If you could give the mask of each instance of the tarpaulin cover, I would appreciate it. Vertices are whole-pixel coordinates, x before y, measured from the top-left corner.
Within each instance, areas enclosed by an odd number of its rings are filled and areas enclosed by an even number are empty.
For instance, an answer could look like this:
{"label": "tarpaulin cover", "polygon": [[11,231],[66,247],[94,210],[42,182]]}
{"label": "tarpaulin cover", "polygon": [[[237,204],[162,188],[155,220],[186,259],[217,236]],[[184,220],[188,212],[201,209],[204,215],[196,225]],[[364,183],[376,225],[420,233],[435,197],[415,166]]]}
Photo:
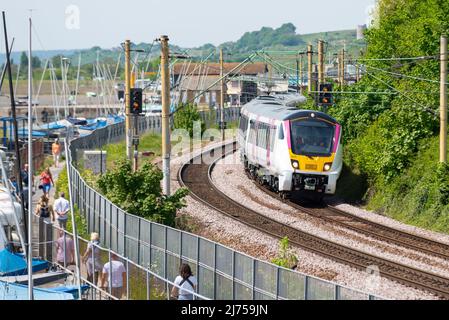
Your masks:
{"label": "tarpaulin cover", "polygon": [[[0,281],[0,300],[28,300],[28,286],[19,284],[11,283]],[[74,295],[63,291],[55,291],[52,289],[47,289],[33,288],[33,298],[36,300],[74,300]]]}
{"label": "tarpaulin cover", "polygon": [[[0,251],[0,276],[8,276],[23,275],[27,274],[27,263],[25,259],[21,255],[13,253],[6,249]],[[33,267],[33,272],[37,272],[48,268],[48,262],[36,259],[33,259],[32,265]]]}

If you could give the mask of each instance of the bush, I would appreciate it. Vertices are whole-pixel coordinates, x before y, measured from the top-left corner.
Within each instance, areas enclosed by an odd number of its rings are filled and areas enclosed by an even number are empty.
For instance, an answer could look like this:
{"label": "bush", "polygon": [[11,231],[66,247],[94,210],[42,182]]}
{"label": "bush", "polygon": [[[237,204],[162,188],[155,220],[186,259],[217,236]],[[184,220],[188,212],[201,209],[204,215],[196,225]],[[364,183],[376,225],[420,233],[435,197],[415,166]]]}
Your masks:
{"label": "bush", "polygon": [[280,246],[278,255],[276,258],[272,259],[272,263],[276,264],[276,265],[291,269],[292,268],[297,264],[298,260],[296,256],[292,253],[289,245],[289,241],[288,237],[284,237],[284,238],[280,240]]}
{"label": "bush", "polygon": [[199,113],[195,106],[191,104],[180,104],[178,107],[176,112],[174,116],[174,127],[177,129],[186,129],[189,133],[190,137],[193,137],[193,130],[194,122],[199,121],[201,122],[201,136],[206,128],[204,121],[202,121]]}
{"label": "bush", "polygon": [[157,166],[147,162],[140,167],[138,171],[134,172],[132,170],[130,161],[122,159],[117,162],[115,168],[100,177],[97,184],[102,193],[111,201],[118,206],[129,213],[149,219],[156,222],[171,226],[175,226],[176,211],[185,206],[184,198],[188,192],[185,188],[178,189],[174,194],[168,197],[162,194],[161,183],[163,176],[162,172]]}

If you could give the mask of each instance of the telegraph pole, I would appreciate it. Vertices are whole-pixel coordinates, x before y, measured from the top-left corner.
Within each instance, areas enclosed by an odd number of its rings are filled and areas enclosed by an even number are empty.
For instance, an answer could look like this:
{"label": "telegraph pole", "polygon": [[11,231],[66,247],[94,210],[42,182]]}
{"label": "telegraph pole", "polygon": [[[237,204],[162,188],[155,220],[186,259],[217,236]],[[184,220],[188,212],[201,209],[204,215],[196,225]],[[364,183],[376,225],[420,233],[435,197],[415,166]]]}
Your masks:
{"label": "telegraph pole", "polygon": [[311,44],[309,44],[307,48],[308,66],[308,88],[309,94],[311,93],[312,89],[312,60],[313,48]]}
{"label": "telegraph pole", "polygon": [[318,83],[320,84],[324,83],[324,42],[323,40],[319,40],[318,43]]}
{"label": "telegraph pole", "polygon": [[299,59],[297,56],[296,63],[296,79],[297,91],[299,94],[300,90],[299,77]]}
{"label": "telegraph pole", "polygon": [[342,89],[345,84],[345,50],[343,49],[341,53],[341,85]]}
{"label": "telegraph pole", "polygon": [[224,117],[224,98],[225,82],[223,78],[224,74],[224,67],[223,50],[224,49],[220,48],[220,76],[221,80],[220,101],[220,126],[222,138],[222,141],[226,140],[225,139]]}
{"label": "telegraph pole", "polygon": [[440,41],[440,163],[447,163],[447,83],[448,75],[447,71],[448,51],[447,36],[442,34]]}
{"label": "telegraph pole", "polygon": [[300,93],[302,96],[303,92],[303,69],[302,71],[303,66],[302,57],[302,52],[299,57],[300,61],[299,59],[299,64],[300,80]]}
{"label": "telegraph pole", "polygon": [[130,45],[130,40],[126,40],[125,43],[125,119],[126,141],[126,155],[128,160],[132,159],[133,152],[132,143],[132,136],[133,134],[132,129],[131,108],[130,104],[131,104],[130,90],[131,92],[130,58],[130,52],[131,54]]}
{"label": "telegraph pole", "polygon": [[170,86],[169,63],[169,52],[168,43],[169,39],[167,35],[160,36],[161,48],[161,81],[162,87],[161,91],[162,95],[162,146],[163,168],[163,194],[170,197],[170,151],[171,153],[170,144],[170,128],[169,124],[170,116]]}

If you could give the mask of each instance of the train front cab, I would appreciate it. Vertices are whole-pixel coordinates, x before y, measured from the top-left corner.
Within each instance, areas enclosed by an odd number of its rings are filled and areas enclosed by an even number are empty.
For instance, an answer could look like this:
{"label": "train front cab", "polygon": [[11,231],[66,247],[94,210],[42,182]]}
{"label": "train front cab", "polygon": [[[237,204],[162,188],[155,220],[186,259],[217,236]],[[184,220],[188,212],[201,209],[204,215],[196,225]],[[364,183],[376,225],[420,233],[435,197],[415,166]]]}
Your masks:
{"label": "train front cab", "polygon": [[[284,183],[283,190],[290,190],[292,193],[334,194],[336,190],[336,186],[342,167],[342,149],[340,144],[341,132],[341,128],[339,124],[317,116],[312,112],[310,117],[304,117],[296,119],[284,121],[290,160],[293,171],[291,171],[291,177],[285,172],[280,180]],[[288,187],[287,178],[291,179]]]}

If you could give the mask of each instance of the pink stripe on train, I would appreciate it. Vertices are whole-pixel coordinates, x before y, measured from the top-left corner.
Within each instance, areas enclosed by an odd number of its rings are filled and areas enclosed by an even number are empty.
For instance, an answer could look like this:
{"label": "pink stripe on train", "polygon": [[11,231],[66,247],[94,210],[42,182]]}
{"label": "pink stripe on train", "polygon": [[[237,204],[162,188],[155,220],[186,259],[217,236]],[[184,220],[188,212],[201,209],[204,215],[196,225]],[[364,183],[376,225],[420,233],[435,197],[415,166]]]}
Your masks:
{"label": "pink stripe on train", "polygon": [[337,149],[338,145],[338,143],[340,136],[341,126],[338,124],[336,124],[335,135],[333,141],[333,151],[331,152],[335,153]]}
{"label": "pink stripe on train", "polygon": [[290,128],[290,123],[287,119],[287,121],[284,121],[284,136],[288,137],[287,138],[287,140],[288,148],[291,149],[291,145]]}

